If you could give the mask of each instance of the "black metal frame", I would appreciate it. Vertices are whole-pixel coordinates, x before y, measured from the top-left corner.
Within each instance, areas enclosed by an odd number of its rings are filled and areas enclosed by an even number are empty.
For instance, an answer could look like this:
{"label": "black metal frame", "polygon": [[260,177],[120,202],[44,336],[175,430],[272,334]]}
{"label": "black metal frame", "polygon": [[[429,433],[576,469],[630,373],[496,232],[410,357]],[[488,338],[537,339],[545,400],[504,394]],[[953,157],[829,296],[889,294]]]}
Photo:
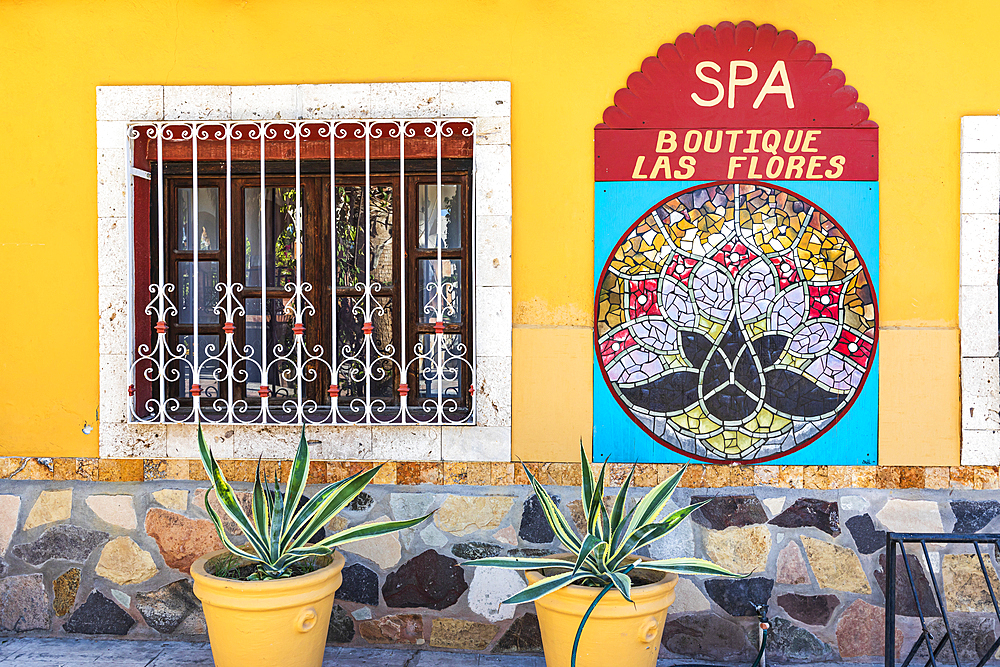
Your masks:
{"label": "black metal frame", "polygon": [[[899,667],[907,667],[919,650],[922,644],[927,647],[928,657],[925,667],[938,666],[937,655],[948,642],[957,667],[962,667],[950,626],[942,589],[931,567],[927,543],[946,544],[973,544],[993,603],[996,618],[1000,621],[1000,607],[987,571],[980,544],[992,544],[1000,551],[1000,534],[949,534],[927,533],[890,533],[886,534],[886,579],[885,640],[885,667],[895,667],[895,637],[896,569],[897,545],[902,556],[910,588],[920,620],[922,632]],[[931,645],[932,635],[928,628],[905,548],[906,543],[920,544],[924,557],[925,564],[946,631],[934,649]],[[975,667],[984,667],[1000,646],[1000,638],[997,639]]]}

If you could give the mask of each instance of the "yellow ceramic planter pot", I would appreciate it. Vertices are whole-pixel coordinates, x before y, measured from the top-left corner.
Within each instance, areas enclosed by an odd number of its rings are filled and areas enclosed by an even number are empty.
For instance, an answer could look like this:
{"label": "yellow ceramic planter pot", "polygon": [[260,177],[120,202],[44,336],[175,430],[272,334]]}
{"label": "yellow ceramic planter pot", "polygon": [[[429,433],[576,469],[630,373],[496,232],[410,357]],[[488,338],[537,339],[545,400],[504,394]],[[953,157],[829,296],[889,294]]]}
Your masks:
{"label": "yellow ceramic planter pot", "polygon": [[240,581],[216,577],[206,572],[205,565],[209,559],[227,552],[219,551],[198,558],[191,567],[195,595],[202,601],[214,660],[216,667],[275,667],[321,667],[334,596],[342,581],[343,556],[335,551],[331,565],[306,575],[271,581]]}
{"label": "yellow ceramic planter pot", "polygon": [[[678,580],[677,574],[669,573],[656,583],[632,587],[631,594],[634,605],[613,589],[603,597],[589,618],[582,633],[577,654],[577,667],[604,667],[608,665],[626,665],[630,667],[651,667],[655,665],[668,608],[675,598],[674,589]],[[601,589],[572,585],[559,590],[535,601],[547,667],[570,667],[573,643],[582,618]],[[544,576],[538,571],[526,572],[529,585],[539,581]]]}

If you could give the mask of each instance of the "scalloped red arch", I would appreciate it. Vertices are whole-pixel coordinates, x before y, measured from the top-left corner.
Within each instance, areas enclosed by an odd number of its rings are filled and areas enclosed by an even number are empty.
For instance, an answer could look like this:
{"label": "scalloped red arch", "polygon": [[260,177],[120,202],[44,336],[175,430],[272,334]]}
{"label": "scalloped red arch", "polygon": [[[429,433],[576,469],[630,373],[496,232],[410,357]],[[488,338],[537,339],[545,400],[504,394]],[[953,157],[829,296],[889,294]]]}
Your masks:
{"label": "scalloped red arch", "polygon": [[[878,125],[870,119],[868,107],[858,101],[858,90],[847,85],[844,72],[832,68],[831,57],[817,52],[813,42],[799,40],[791,30],[779,31],[771,24],[758,26],[749,20],[736,24],[724,22],[715,27],[703,25],[692,34],[684,33],[671,44],[661,45],[656,56],[643,61],[641,70],[628,76],[627,86],[614,95],[615,104],[604,111],[603,122],[598,128],[675,128],[767,126],[843,128],[874,128]],[[783,95],[767,95],[756,110],[752,108],[753,97],[747,91],[739,90],[750,101],[731,109],[726,100],[715,106],[699,106],[690,95],[696,90],[708,100],[717,90],[696,76],[695,67],[706,59],[720,64],[742,59],[756,64],[759,75],[754,91],[758,90],[779,60],[784,62],[789,82],[794,92],[794,108],[789,109]],[[728,65],[717,75],[725,84],[728,73]]]}

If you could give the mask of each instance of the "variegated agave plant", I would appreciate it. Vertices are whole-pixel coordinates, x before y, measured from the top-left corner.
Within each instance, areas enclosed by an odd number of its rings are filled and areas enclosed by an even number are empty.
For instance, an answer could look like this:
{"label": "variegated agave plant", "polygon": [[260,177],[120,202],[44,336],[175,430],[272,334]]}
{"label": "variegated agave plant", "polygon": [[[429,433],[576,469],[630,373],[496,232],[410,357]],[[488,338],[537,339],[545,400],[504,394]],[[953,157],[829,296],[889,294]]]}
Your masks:
{"label": "variegated agave plant", "polygon": [[199,425],[198,435],[201,458],[220,503],[228,516],[236,523],[247,539],[246,547],[236,546],[225,531],[220,517],[205,497],[205,507],[216,528],[221,540],[229,551],[256,564],[258,570],[249,578],[257,580],[277,579],[291,576],[290,568],[294,564],[310,557],[329,555],[336,546],[363,539],[393,532],[419,524],[431,515],[399,521],[369,523],[343,530],[314,544],[310,541],[323,527],[355,498],[377,474],[381,465],[322,488],[299,509],[299,504],[307,482],[310,458],[304,428],[284,492],[280,489],[276,473],[273,487],[262,479],[259,460],[252,496],[252,515],[248,517],[208,446]]}
{"label": "variegated agave plant", "polygon": [[588,618],[601,599],[614,587],[631,603],[631,581],[628,575],[633,569],[668,573],[743,577],[704,559],[687,557],[658,560],[638,560],[630,557],[636,551],[663,537],[694,511],[709,501],[694,504],[675,511],[661,521],[656,520],[670,499],[687,466],[651,490],[629,511],[625,511],[627,494],[635,472],[634,466],[619,491],[609,512],[603,500],[607,463],[603,465],[596,481],[581,442],[582,482],[582,501],[587,523],[587,534],[581,538],[537,479],[523,466],[548,522],[559,541],[573,556],[572,560],[557,558],[494,557],[468,561],[465,565],[498,567],[521,570],[558,569],[556,573],[545,577],[504,601],[508,604],[531,602],[571,584],[585,585],[602,588],[583,618],[578,630],[573,652],[573,664],[580,635]]}

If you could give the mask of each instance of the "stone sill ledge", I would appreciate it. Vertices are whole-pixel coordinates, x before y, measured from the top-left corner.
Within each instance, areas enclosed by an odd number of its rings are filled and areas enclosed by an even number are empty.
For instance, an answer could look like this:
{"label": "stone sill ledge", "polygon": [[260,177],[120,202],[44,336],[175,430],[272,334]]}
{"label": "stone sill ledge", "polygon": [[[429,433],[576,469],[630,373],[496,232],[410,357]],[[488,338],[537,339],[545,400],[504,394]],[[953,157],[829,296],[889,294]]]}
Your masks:
{"label": "stone sill ledge", "polygon": [[[813,489],[867,488],[876,489],[1000,489],[1000,468],[992,466],[921,467],[915,466],[792,466],[768,465],[748,466],[690,465],[681,483],[683,488],[763,487]],[[136,482],[160,480],[208,480],[200,459],[140,459],[0,457],[0,479],[27,480],[69,480],[115,482]],[[422,484],[487,486],[526,485],[528,480],[519,464],[488,462],[387,462],[372,482],[376,484],[415,485]],[[311,461],[309,484],[331,483],[372,467],[371,461]],[[577,486],[581,483],[578,463],[528,462],[527,467],[544,485]],[[637,487],[651,487],[664,480],[680,468],[679,464],[638,464],[633,482]],[[253,482],[257,462],[249,460],[222,460],[220,464],[229,481]],[[264,460],[261,467],[271,479],[277,471],[284,482],[291,465],[290,461]],[[608,487],[620,486],[631,469],[631,464],[610,464]]]}

